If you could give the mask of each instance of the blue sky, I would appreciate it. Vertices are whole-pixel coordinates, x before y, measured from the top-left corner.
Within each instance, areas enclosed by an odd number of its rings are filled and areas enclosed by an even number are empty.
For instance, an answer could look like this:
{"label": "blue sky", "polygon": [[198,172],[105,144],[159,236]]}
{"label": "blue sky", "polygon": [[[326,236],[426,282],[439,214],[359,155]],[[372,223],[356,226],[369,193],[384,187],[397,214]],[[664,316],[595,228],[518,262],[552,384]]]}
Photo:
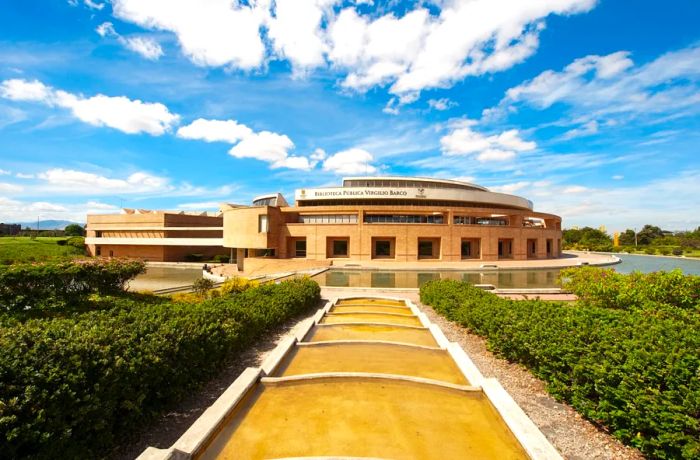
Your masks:
{"label": "blue sky", "polygon": [[219,202],[247,203],[258,194],[280,191],[291,199],[295,188],[338,184],[342,176],[371,174],[431,176],[462,179],[532,199],[536,210],[562,215],[565,227],[588,225],[618,230],[653,223],[674,231],[700,226],[700,4],[693,0],[646,1],[534,0],[335,1],[331,0],[111,0],[9,0],[0,12],[0,222],[55,218],[84,221],[85,212],[117,212],[120,207],[193,210],[215,209]]}

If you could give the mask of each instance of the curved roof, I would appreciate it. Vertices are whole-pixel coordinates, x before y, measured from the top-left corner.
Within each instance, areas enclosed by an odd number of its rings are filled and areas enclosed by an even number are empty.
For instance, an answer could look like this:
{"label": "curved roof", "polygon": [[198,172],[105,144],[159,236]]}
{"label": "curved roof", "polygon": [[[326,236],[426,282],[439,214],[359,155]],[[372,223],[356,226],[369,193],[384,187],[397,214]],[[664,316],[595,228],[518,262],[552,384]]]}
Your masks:
{"label": "curved roof", "polygon": [[467,188],[485,191],[490,191],[485,187],[479,185],[467,182],[449,179],[443,179],[427,177],[409,176],[352,176],[352,177],[343,177],[343,185],[345,186],[346,181],[378,181],[383,180],[392,181],[419,182],[437,184],[441,184],[449,186],[462,186],[459,188]]}

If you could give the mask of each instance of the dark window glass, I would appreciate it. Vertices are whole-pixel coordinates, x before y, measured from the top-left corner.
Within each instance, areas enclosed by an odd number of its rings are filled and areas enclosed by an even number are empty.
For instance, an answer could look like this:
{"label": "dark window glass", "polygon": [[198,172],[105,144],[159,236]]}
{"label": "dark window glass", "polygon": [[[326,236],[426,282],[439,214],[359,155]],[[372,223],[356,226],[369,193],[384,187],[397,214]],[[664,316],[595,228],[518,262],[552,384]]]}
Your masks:
{"label": "dark window glass", "polygon": [[295,243],[295,256],[298,257],[306,257],[306,240],[296,240]]}
{"label": "dark window glass", "polygon": [[333,250],[332,254],[335,256],[348,256],[348,240],[334,240],[332,243],[332,250]]}
{"label": "dark window glass", "polygon": [[472,254],[471,249],[471,242],[467,241],[463,241],[461,244],[461,256],[464,257],[471,257]]}
{"label": "dark window glass", "polygon": [[375,256],[391,257],[391,242],[387,240],[379,240],[375,242]]}
{"label": "dark window glass", "polygon": [[433,255],[433,242],[431,241],[419,241],[418,244],[418,252],[419,256],[428,257],[432,257]]}

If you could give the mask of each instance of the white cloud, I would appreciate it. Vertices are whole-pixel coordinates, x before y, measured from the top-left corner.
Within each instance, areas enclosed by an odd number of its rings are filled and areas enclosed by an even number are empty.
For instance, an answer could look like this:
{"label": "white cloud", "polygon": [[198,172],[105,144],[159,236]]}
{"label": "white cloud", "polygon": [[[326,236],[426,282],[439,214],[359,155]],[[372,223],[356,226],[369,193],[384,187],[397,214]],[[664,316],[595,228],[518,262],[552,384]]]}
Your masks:
{"label": "white cloud", "polygon": [[298,71],[319,66],[325,63],[324,55],[329,49],[322,36],[320,27],[325,8],[331,7],[335,0],[275,0],[274,14],[267,23],[270,37],[278,55],[289,60]]}
{"label": "white cloud", "polygon": [[177,136],[182,138],[203,140],[207,142],[226,142],[234,144],[253,133],[251,129],[244,125],[234,120],[210,120],[199,118],[188,125],[179,128],[177,132]]}
{"label": "white cloud", "polygon": [[442,98],[440,99],[432,99],[428,100],[429,107],[435,110],[442,111],[446,110],[455,106],[459,104],[447,98]]}
{"label": "white cloud", "polygon": [[[307,167],[298,168],[301,166],[297,160],[288,160],[288,151],[295,147],[288,136],[266,131],[261,131],[247,136],[229,150],[229,154],[237,158],[253,158],[271,163],[273,168],[286,167],[290,164],[298,167],[295,169],[310,169]],[[308,159],[306,164],[308,167]]]}
{"label": "white cloud", "polygon": [[145,58],[151,60],[156,60],[164,54],[162,49],[159,43],[153,39],[148,37],[138,37],[130,37],[124,38],[124,43],[127,48],[139,54]]}
{"label": "white cloud", "polygon": [[582,125],[565,133],[564,139],[597,133],[601,127],[614,125],[620,122],[610,117],[624,115],[624,120],[638,119],[650,113],[650,121],[658,120],[658,114],[669,114],[673,116],[685,116],[698,113],[700,106],[700,90],[697,83],[700,78],[700,45],[695,45],[684,49],[667,53],[644,65],[635,66],[627,51],[620,51],[605,56],[591,55],[575,60],[560,71],[546,70],[536,77],[508,90],[498,106],[484,110],[484,118],[502,117],[515,110],[521,105],[526,105],[542,110],[557,104],[568,106],[572,112],[574,123]]}
{"label": "white cloud", "polygon": [[99,3],[95,2],[92,0],[84,0],[85,5],[89,8],[94,10],[98,10],[98,11],[103,9],[105,5],[105,3]]}
{"label": "white cloud", "polygon": [[153,135],[161,135],[170,130],[172,126],[178,122],[180,116],[170,113],[166,106],[160,103],[148,103],[121,96],[113,97],[100,94],[87,98],[60,90],[55,90],[36,80],[32,81],[17,79],[4,80],[0,85],[0,96],[13,100],[39,102],[49,105],[70,109],[73,115],[82,121],[95,126],[107,126],[129,134],[135,134],[144,132]]}
{"label": "white cloud", "polygon": [[96,27],[96,32],[103,37],[113,37],[124,47],[139,54],[143,57],[150,60],[156,60],[161,57],[164,53],[159,43],[152,38],[140,36],[123,36],[116,32],[112,23],[110,22],[105,22]]}
{"label": "white cloud", "polygon": [[15,184],[7,183],[0,182],[0,192],[7,192],[12,193],[19,192],[23,190],[23,187],[19,186]]}
{"label": "white cloud", "polygon": [[118,211],[119,207],[95,201],[89,201],[85,203],[61,203],[42,201],[23,201],[0,197],[0,221],[9,222],[36,221],[37,217],[43,220],[51,219],[66,220],[70,220],[76,222],[85,222],[87,213],[104,213],[110,211]]}
{"label": "white cloud", "polygon": [[374,159],[372,154],[365,150],[357,148],[350,149],[338,152],[328,157],[323,164],[323,170],[332,172],[338,175],[369,174],[373,174],[377,172],[377,168],[371,164]]}
{"label": "white cloud", "polygon": [[485,150],[484,150],[477,155],[476,159],[481,162],[502,161],[506,161],[515,158],[516,154],[514,151],[498,149],[490,148]]}
{"label": "white cloud", "polygon": [[[151,29],[170,31],[177,36],[184,54],[198,65],[233,67],[248,70],[263,67],[267,59],[287,59],[296,72],[305,72],[328,63],[342,74],[344,87],[364,91],[375,86],[391,85],[390,92],[399,96],[429,88],[447,87],[468,76],[503,71],[524,60],[536,51],[545,18],[552,14],[568,15],[586,12],[596,4],[596,0],[543,0],[528,2],[513,0],[460,0],[433,2],[429,9],[421,1],[400,15],[385,13],[386,5],[373,6],[371,1],[358,2],[351,6],[335,0],[253,0],[246,2],[223,0],[199,1],[195,0],[113,0],[114,17]],[[615,73],[617,63],[608,63],[600,72]],[[262,36],[268,37],[271,45],[267,51]]]}
{"label": "white cloud", "polygon": [[29,81],[22,79],[10,79],[3,81],[0,85],[0,96],[10,100],[23,101],[49,102],[53,93],[52,89],[37,80]]}
{"label": "white cloud", "polygon": [[418,8],[397,19],[390,13],[370,22],[352,10],[344,9],[330,27],[333,46],[330,56],[335,64],[350,69],[344,85],[361,90],[371,86],[392,82],[391,92],[398,94],[430,88],[449,86],[467,76],[504,70],[525,59],[535,52],[544,18],[551,14],[567,15],[589,11],[596,2],[592,0],[560,0],[529,2],[502,0],[458,0],[444,3],[438,16],[432,15],[425,8]]}
{"label": "white cloud", "polygon": [[316,161],[320,161],[324,160],[327,156],[325,150],[321,148],[318,148],[314,150],[314,151],[310,156],[311,160]]}
{"label": "white cloud", "polygon": [[260,33],[260,27],[268,15],[267,5],[257,6],[268,2],[251,0],[251,7],[237,1],[223,0],[183,0],[175,2],[170,0],[113,0],[113,14],[119,19],[137,24],[145,28],[169,31],[177,36],[184,54],[196,64],[204,66],[232,66],[243,69],[253,69],[258,67],[264,62],[265,48]]}
{"label": "white cloud", "polygon": [[12,172],[7,170],[1,169],[0,170],[0,175],[10,175],[11,173]]}
{"label": "white cloud", "polygon": [[574,138],[579,137],[589,136],[598,133],[599,129],[599,123],[595,120],[591,120],[578,127],[570,130],[564,133],[563,137],[561,138],[565,140]]}
{"label": "white cloud", "polygon": [[529,151],[536,149],[536,142],[526,141],[521,138],[518,130],[514,129],[508,130],[498,134],[488,136],[471,129],[476,123],[471,120],[465,120],[456,124],[450,133],[440,139],[443,154],[450,156],[477,154],[476,159],[481,162],[502,161],[514,158],[517,152]]}
{"label": "white cloud", "polygon": [[513,183],[498,186],[488,187],[492,191],[504,193],[513,193],[522,189],[532,184],[528,181],[521,181]]}
{"label": "white cloud", "polygon": [[207,142],[224,142],[235,145],[229,150],[229,154],[237,158],[252,158],[268,162],[273,169],[282,168],[309,170],[315,166],[322,151],[318,149],[311,156],[311,160],[303,156],[290,156],[288,152],[294,148],[294,144],[288,136],[268,131],[255,132],[248,127],[233,120],[209,120],[200,118],[188,125],[178,129],[177,136],[181,138],[203,140]]}
{"label": "white cloud", "polygon": [[36,175],[32,174],[20,173],[16,173],[16,175],[15,176],[20,179],[34,179]]}
{"label": "white cloud", "polygon": [[94,194],[105,193],[137,193],[172,190],[168,179],[143,172],[136,172],[124,179],[110,178],[98,174],[82,171],[58,168],[54,168],[41,173],[36,176],[47,185],[47,189],[67,193],[90,193]]}
{"label": "white cloud", "polygon": [[624,179],[624,176],[622,175],[613,175],[612,178],[614,180],[620,180]]}

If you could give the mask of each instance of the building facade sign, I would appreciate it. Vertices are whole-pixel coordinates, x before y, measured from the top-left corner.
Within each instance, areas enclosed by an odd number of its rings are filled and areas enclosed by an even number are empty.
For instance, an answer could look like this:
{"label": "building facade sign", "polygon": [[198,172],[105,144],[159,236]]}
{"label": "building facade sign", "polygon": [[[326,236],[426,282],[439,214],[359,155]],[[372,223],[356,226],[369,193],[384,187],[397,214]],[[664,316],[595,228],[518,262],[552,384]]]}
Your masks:
{"label": "building facade sign", "polygon": [[321,200],[383,199],[390,198],[399,199],[414,199],[437,200],[488,203],[511,206],[526,209],[532,209],[532,204],[529,200],[511,195],[485,191],[473,190],[429,188],[354,187],[337,187],[335,188],[299,189],[295,193],[295,201]]}

